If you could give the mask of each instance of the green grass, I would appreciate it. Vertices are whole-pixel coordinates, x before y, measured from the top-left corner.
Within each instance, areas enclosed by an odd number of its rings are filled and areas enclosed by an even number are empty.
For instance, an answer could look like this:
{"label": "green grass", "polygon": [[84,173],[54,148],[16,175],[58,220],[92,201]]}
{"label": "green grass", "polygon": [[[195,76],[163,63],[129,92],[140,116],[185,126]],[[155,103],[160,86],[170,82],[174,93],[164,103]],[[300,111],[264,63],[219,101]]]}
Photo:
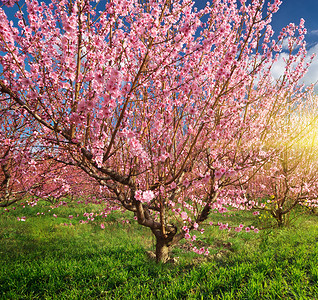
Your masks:
{"label": "green grass", "polygon": [[[0,211],[0,299],[174,299],[318,299],[318,225],[316,216],[303,215],[290,227],[260,231],[258,234],[221,231],[216,227],[209,227],[204,235],[197,234],[199,241],[205,245],[210,245],[211,256],[206,258],[187,251],[185,246],[173,249],[173,254],[179,257],[179,264],[157,264],[147,258],[146,250],[153,250],[154,242],[149,230],[137,225],[129,214],[115,213],[103,220],[106,226],[105,231],[100,228],[101,216],[89,224],[78,224],[83,212],[91,212],[95,207],[60,207],[48,212],[48,207],[39,205],[33,208],[27,207],[8,212]],[[231,218],[235,223],[256,224],[258,219],[245,213],[237,213]],[[26,222],[17,222],[17,216],[27,216]],[[131,224],[122,224],[121,219],[131,219]],[[68,215],[81,214],[70,221]],[[222,217],[224,222],[228,222],[230,218]],[[36,215],[37,212],[45,212],[45,215]],[[73,226],[63,226],[71,221]],[[214,221],[221,216],[213,215]],[[58,214],[57,218],[52,217],[53,213]]]}

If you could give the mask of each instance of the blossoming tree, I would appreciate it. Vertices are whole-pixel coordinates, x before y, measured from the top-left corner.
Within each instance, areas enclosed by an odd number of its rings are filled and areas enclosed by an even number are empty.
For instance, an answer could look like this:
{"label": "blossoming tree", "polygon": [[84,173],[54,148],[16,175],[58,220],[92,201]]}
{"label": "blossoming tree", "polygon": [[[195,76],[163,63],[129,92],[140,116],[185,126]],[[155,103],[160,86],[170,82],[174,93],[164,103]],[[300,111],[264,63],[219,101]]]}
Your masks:
{"label": "blossoming tree", "polygon": [[76,170],[74,166],[65,165],[50,158],[44,147],[46,140],[43,141],[38,128],[26,118],[22,116],[21,109],[15,105],[6,101],[0,101],[0,117],[1,121],[0,140],[0,207],[6,207],[13,205],[22,200],[26,200],[35,204],[38,198],[56,202],[59,199],[67,195],[72,195],[78,197],[86,198],[99,195],[99,198],[103,198],[100,194],[101,188],[95,180],[82,171]]}
{"label": "blossoming tree", "polygon": [[[6,101],[1,101],[0,106],[0,116],[1,120],[0,127],[0,141],[1,145],[0,150],[0,206],[5,207],[15,203],[22,199],[39,181],[35,182],[31,178],[35,176],[33,165],[31,162],[32,158],[32,151],[35,139],[27,132],[33,128],[26,118],[22,118],[18,112],[18,108],[14,105],[7,105]],[[27,176],[28,172],[31,176]]]}
{"label": "blossoming tree", "polygon": [[[259,157],[260,133],[269,131],[268,120],[282,103],[286,92],[295,89],[289,103],[298,99],[297,86],[306,69],[304,59],[306,52],[303,40],[305,32],[303,21],[298,27],[292,24],[284,29],[275,42],[270,24],[272,16],[278,9],[280,1],[253,0],[249,5],[242,0],[217,0],[198,11],[192,1],[157,0],[139,1],[112,0],[103,2],[83,0],[65,1],[54,0],[49,4],[26,0],[26,7],[14,6],[17,24],[9,21],[4,10],[0,9],[0,47],[1,55],[0,99],[18,105],[23,111],[23,116],[41,126],[42,144],[51,149],[49,156],[56,161],[77,167],[93,178],[111,194],[121,206],[135,213],[138,223],[151,229],[156,238],[156,261],[168,261],[170,247],[182,239],[190,237],[189,231],[197,229],[206,220],[211,209],[221,209],[228,205],[240,206],[237,195],[239,190],[232,186],[240,170],[263,163]],[[271,77],[271,68],[281,51],[286,37],[291,40],[284,78],[276,82]]]}
{"label": "blossoming tree", "polygon": [[277,151],[277,155],[270,158],[249,181],[242,185],[245,194],[248,201],[246,204],[255,209],[267,212],[273,217],[279,226],[284,225],[289,220],[287,218],[294,208],[300,205],[306,206],[312,209],[316,208],[318,203],[317,140],[317,97],[308,96],[305,101],[300,102],[289,114],[288,117],[278,118],[272,123],[271,138],[272,142],[264,146],[264,151]]}

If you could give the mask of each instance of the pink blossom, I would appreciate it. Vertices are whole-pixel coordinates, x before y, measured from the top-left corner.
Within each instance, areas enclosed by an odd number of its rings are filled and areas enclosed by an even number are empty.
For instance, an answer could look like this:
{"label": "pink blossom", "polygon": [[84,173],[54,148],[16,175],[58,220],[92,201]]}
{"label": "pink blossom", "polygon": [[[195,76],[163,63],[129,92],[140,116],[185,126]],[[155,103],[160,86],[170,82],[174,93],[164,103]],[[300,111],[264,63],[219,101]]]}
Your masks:
{"label": "pink blossom", "polygon": [[139,201],[142,201],[143,199],[143,194],[141,190],[137,190],[135,193],[135,199]]}
{"label": "pink blossom", "polygon": [[21,82],[24,86],[28,86],[32,84],[32,81],[28,78],[21,78],[20,82],[21,80]]}
{"label": "pink blossom", "polygon": [[105,227],[104,223],[101,223],[100,225],[101,229],[105,229]]}
{"label": "pink blossom", "polygon": [[206,174],[203,178],[202,181],[204,183],[208,183],[209,182],[211,178],[210,174]]}
{"label": "pink blossom", "polygon": [[96,80],[98,84],[103,84],[104,80],[104,77],[102,73],[101,72],[97,72],[96,74],[95,72],[95,80]]}
{"label": "pink blossom", "polygon": [[187,213],[186,212],[182,212],[181,214],[181,218],[184,220],[188,219],[187,218]]}
{"label": "pink blossom", "polygon": [[223,173],[221,171],[217,170],[216,170],[214,174],[216,180],[218,180],[222,177]]}
{"label": "pink blossom", "polygon": [[224,168],[220,168],[220,171],[223,175],[226,171],[226,169]]}
{"label": "pink blossom", "polygon": [[135,193],[135,199],[139,201],[147,203],[151,201],[155,196],[153,192],[153,191],[150,190],[146,191],[137,190]]}
{"label": "pink blossom", "polygon": [[227,172],[227,176],[231,177],[235,175],[235,171],[233,169],[229,169]]}
{"label": "pink blossom", "polygon": [[219,225],[219,229],[224,230],[222,229],[227,229],[228,227],[228,223],[225,224],[221,223]]}
{"label": "pink blossom", "polygon": [[235,230],[237,232],[241,232],[242,228],[240,227],[236,227]]}
{"label": "pink blossom", "polygon": [[170,186],[172,188],[170,189],[175,189],[177,186],[175,182],[172,182]]}
{"label": "pink blossom", "polygon": [[144,191],[143,194],[143,198],[144,202],[149,202],[153,199],[155,195],[154,195],[153,191],[149,190],[148,191]]}
{"label": "pink blossom", "polygon": [[19,0],[1,0],[0,3],[1,6],[1,3],[9,7],[11,7]]}
{"label": "pink blossom", "polygon": [[186,188],[187,187],[190,185],[190,181],[187,179],[186,178],[183,182],[183,184]]}
{"label": "pink blossom", "polygon": [[189,232],[189,228],[187,226],[183,226],[182,229],[184,231],[188,233]]}

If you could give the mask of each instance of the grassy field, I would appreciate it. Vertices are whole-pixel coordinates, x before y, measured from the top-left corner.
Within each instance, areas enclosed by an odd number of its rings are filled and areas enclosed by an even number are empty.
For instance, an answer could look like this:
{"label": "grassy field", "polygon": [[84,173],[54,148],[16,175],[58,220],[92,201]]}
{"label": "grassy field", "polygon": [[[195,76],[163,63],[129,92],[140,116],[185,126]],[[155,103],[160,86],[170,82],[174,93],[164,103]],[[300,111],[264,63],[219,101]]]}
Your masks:
{"label": "grassy field", "polygon": [[[221,231],[216,227],[209,227],[204,235],[199,234],[199,245],[210,245],[210,257],[200,256],[188,250],[186,244],[174,249],[172,254],[180,260],[175,264],[157,264],[148,258],[147,251],[154,249],[154,242],[149,230],[136,224],[131,215],[116,212],[102,220],[100,216],[88,224],[78,223],[85,211],[90,212],[95,207],[61,207],[51,210],[46,204],[18,209],[7,212],[0,210],[0,299],[174,299],[318,299],[318,217],[313,215],[301,215],[293,224],[286,228],[261,230],[258,234],[245,232]],[[232,218],[236,223],[255,224],[260,220],[254,216],[247,217],[246,213],[241,213]],[[17,217],[26,216],[26,221],[17,221]],[[101,221],[106,225],[104,231],[100,226]],[[123,223],[127,218],[132,223]],[[216,213],[214,222],[220,216]],[[230,219],[223,216],[223,221]],[[72,220],[69,215],[75,216]]]}

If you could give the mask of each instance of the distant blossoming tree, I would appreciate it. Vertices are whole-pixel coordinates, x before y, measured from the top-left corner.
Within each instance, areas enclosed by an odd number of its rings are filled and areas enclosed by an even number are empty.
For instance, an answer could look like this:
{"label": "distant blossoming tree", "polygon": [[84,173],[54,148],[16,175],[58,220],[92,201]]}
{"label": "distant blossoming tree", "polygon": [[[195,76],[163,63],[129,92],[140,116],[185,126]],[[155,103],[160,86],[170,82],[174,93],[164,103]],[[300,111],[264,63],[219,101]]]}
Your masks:
{"label": "distant blossoming tree", "polygon": [[271,143],[264,146],[264,151],[277,151],[277,155],[272,157],[265,163],[251,179],[242,185],[245,195],[248,200],[246,204],[252,208],[269,213],[280,227],[288,222],[288,218],[293,209],[301,205],[314,209],[318,206],[318,171],[317,167],[318,141],[317,124],[318,118],[317,111],[317,96],[312,97],[308,96],[305,101],[300,102],[288,115],[281,118],[275,118],[275,122],[272,122],[271,139]]}
{"label": "distant blossoming tree", "polygon": [[[249,5],[242,0],[216,0],[199,11],[190,0],[158,0],[140,1],[114,0],[102,2],[85,0],[63,1],[54,0],[49,4],[26,0],[25,7],[16,9],[16,22],[9,21],[4,10],[0,8],[0,49],[1,53],[0,100],[18,105],[22,117],[38,124],[41,129],[42,142],[49,150],[49,156],[56,161],[79,168],[108,190],[104,192],[112,195],[121,206],[135,213],[138,223],[151,229],[156,238],[156,260],[164,262],[169,259],[169,248],[184,238],[190,238],[190,230],[198,230],[213,208],[223,212],[230,205],[240,208],[243,197],[235,186],[241,171],[263,163],[268,158],[260,155],[261,145],[270,129],[269,121],[285,105],[289,106],[303,95],[298,84],[307,67],[305,62],[304,21],[298,26],[291,24],[283,30],[275,42],[270,24],[272,16],[278,9],[280,1],[253,0]],[[289,50],[284,77],[277,81],[271,78],[271,68],[287,39]]]}

